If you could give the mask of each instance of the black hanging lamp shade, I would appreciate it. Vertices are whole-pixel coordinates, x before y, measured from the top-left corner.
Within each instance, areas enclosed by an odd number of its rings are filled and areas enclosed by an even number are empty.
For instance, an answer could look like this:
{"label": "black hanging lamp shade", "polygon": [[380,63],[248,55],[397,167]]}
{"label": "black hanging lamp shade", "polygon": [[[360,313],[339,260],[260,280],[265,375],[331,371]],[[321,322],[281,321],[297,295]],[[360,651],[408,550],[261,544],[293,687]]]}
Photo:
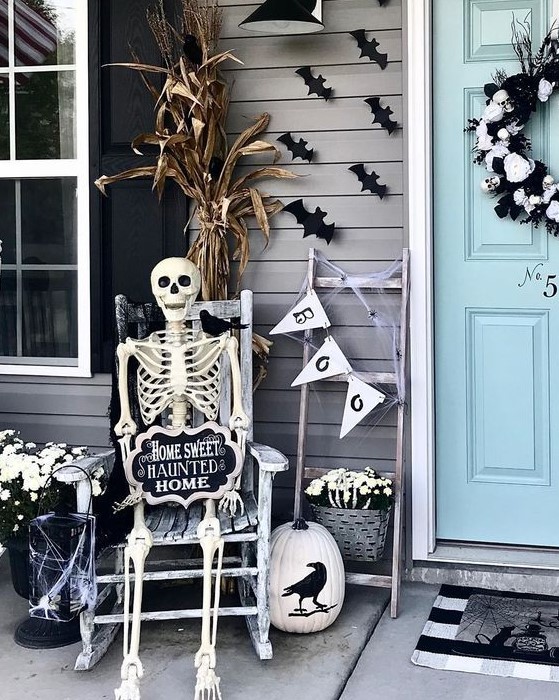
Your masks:
{"label": "black hanging lamp shade", "polygon": [[265,2],[238,26],[250,31],[277,34],[301,34],[318,32],[324,29],[324,24],[313,13],[317,7],[320,7],[321,0],[265,0]]}

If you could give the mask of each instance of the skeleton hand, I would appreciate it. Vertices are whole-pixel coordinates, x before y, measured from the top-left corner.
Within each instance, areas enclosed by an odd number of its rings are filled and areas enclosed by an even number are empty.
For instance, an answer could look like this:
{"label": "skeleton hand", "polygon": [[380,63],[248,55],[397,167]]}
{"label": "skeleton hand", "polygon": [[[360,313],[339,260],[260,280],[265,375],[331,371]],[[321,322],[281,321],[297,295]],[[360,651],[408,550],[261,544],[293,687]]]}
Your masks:
{"label": "skeleton hand", "polygon": [[247,415],[241,410],[236,410],[234,409],[229,421],[229,426],[231,431],[240,430],[248,430],[249,426],[249,419]]}
{"label": "skeleton hand", "polygon": [[125,416],[123,415],[115,426],[114,429],[116,435],[120,437],[126,435],[130,435],[134,436],[137,432],[137,427],[136,423],[132,420],[131,416]]}
{"label": "skeleton hand", "polygon": [[231,517],[235,516],[239,507],[241,515],[245,512],[244,504],[240,495],[237,490],[231,490],[224,495],[220,501],[218,507],[219,511],[225,512]]}

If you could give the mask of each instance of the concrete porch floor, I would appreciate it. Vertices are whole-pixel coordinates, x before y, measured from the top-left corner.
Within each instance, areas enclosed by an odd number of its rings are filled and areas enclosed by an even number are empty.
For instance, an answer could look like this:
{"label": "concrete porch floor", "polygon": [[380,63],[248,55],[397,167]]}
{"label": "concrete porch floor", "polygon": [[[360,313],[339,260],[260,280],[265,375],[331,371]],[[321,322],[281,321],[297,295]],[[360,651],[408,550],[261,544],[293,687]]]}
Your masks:
{"label": "concrete porch floor", "polygon": [[[224,700],[266,699],[281,700],[303,697],[307,700],[368,700],[372,698],[428,700],[537,700],[557,697],[555,684],[433,670],[414,666],[410,659],[439,587],[407,583],[404,587],[401,616],[393,621],[385,610],[388,596],[384,590],[348,587],[345,605],[338,621],[325,632],[307,636],[289,635],[272,631],[275,658],[267,663],[258,661],[250,644],[244,621],[237,618],[220,620],[218,660]],[[31,651],[16,646],[12,637],[16,625],[26,615],[27,603],[13,592],[7,557],[0,558],[0,700],[113,700],[113,688],[118,684],[121,655],[120,636],[104,659],[91,672],[77,673],[72,670],[79,645],[48,651]],[[141,655],[147,670],[142,689],[142,700],[180,700],[193,697],[194,681],[193,657],[198,645],[200,621],[172,621],[146,624],[143,630]]]}

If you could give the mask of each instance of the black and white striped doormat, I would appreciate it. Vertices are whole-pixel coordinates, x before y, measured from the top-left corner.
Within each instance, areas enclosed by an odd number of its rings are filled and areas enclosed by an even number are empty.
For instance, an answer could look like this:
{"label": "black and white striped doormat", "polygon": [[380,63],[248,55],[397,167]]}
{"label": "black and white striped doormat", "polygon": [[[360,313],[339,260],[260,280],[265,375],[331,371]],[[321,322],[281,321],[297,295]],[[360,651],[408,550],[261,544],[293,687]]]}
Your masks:
{"label": "black and white striped doormat", "polygon": [[559,598],[510,592],[501,592],[482,589],[443,585],[436,600],[412,658],[414,664],[442,670],[448,670],[547,681],[559,682]]}

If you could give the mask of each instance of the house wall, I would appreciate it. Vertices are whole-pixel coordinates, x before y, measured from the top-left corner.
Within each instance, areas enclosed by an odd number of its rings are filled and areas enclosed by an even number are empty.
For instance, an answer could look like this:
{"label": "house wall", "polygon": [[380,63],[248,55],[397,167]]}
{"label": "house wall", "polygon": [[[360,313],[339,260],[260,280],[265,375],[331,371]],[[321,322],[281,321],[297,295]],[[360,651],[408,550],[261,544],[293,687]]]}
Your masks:
{"label": "house wall", "polygon": [[[401,254],[403,235],[403,133],[401,128],[391,135],[372,122],[371,112],[362,100],[371,96],[384,97],[401,125],[403,115],[402,82],[402,1],[389,0],[383,8],[371,0],[323,0],[325,31],[316,35],[293,37],[261,37],[238,29],[238,24],[258,5],[252,0],[221,0],[225,13],[223,47],[234,48],[245,65],[227,69],[226,76],[234,82],[229,127],[230,134],[240,133],[250,118],[264,111],[271,113],[268,141],[288,130],[306,139],[315,150],[314,163],[291,162],[284,149],[281,161],[303,177],[297,180],[264,183],[263,190],[287,202],[303,196],[307,207],[321,207],[337,225],[336,236],[329,246],[313,237],[303,239],[301,229],[287,213],[273,218],[271,243],[265,251],[257,230],[252,234],[252,255],[242,284],[255,290],[255,329],[264,336],[284,314],[300,290],[304,278],[309,245],[313,245],[349,272],[371,272],[381,270]],[[4,377],[0,380],[0,426],[21,429],[26,439],[38,441],[57,440],[100,447],[108,442],[107,408],[110,394],[110,377],[99,374],[90,380],[35,379]],[[308,444],[308,466],[364,466],[371,463],[390,471],[395,455],[395,415],[390,414],[374,429],[359,426],[343,442],[337,438],[344,401],[343,387],[328,385],[312,390]],[[283,451],[295,465],[299,392],[289,386],[301,367],[302,346],[288,338],[275,336],[268,376],[255,396],[255,437]],[[362,326],[349,299],[340,299],[330,312],[341,344],[347,343],[349,356],[366,360],[373,352],[371,330]],[[359,57],[359,48],[347,32],[361,28],[370,30],[390,59],[386,70]],[[360,191],[360,185],[348,166],[365,161],[389,187],[390,194],[384,200]],[[309,64],[334,88],[334,99],[328,102],[309,95],[302,79],[293,71]],[[277,479],[276,504],[283,510],[288,510],[294,469]]]}

